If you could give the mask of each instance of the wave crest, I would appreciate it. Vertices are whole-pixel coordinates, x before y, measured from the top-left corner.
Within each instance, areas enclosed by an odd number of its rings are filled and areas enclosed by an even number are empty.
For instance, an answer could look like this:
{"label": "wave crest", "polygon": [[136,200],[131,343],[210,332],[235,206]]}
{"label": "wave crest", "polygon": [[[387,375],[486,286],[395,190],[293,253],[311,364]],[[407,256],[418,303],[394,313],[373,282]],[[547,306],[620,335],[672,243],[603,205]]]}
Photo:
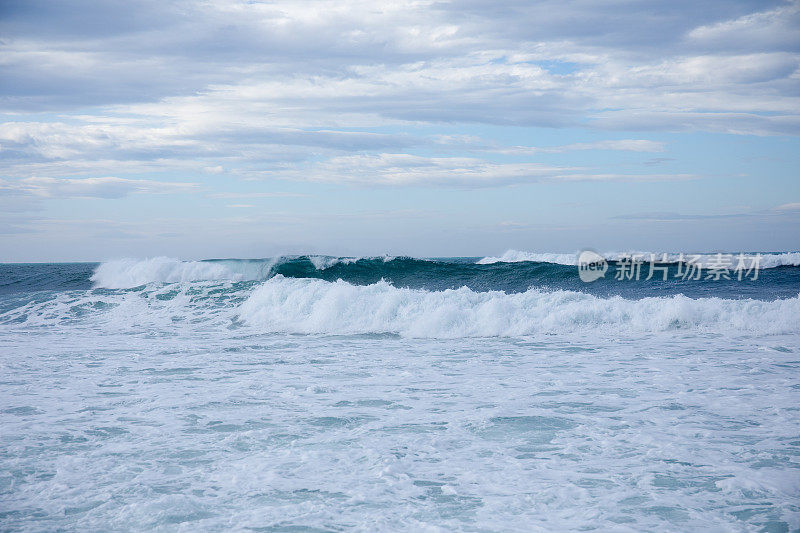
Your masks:
{"label": "wave crest", "polygon": [[116,289],[132,288],[151,283],[174,283],[196,281],[206,281],[223,280],[238,281],[244,278],[242,273],[234,272],[223,263],[203,261],[184,261],[163,257],[158,257],[144,260],[128,259],[113,260],[100,264],[92,275],[91,280],[97,287]]}
{"label": "wave crest", "polygon": [[[512,263],[517,262],[537,262],[567,265],[577,265],[578,253],[568,254],[527,252],[515,250],[509,250],[497,258],[492,256],[481,258],[476,264]],[[788,252],[786,253],[766,253],[760,254],[761,258],[759,267],[763,269],[784,266],[800,266],[800,252]],[[666,255],[666,262],[675,263],[680,261],[682,255],[674,253],[657,253],[633,251],[631,252],[608,252],[600,254],[608,261],[617,261],[625,257],[640,256],[646,259],[652,255],[659,261]],[[684,254],[684,260],[696,257],[699,264],[707,264],[714,260],[716,254]],[[746,256],[753,257],[756,253],[747,253]],[[737,254],[730,254],[735,258]]]}
{"label": "wave crest", "polygon": [[314,255],[308,256],[286,255],[267,259],[236,259],[193,261],[184,261],[179,259],[164,257],[145,259],[121,259],[104,262],[97,267],[91,277],[95,287],[113,289],[128,289],[144,285],[204,281],[245,281],[264,280],[272,276],[276,269],[281,265],[295,261],[306,261],[319,272],[338,265],[349,265],[371,261],[385,263],[400,259],[392,256],[362,257],[341,257]]}
{"label": "wave crest", "polygon": [[537,253],[514,250],[509,250],[498,257],[485,257],[476,262],[479,264],[510,263],[519,262],[538,262],[559,264],[566,265],[577,265],[577,253],[571,254],[545,253]]}
{"label": "wave crest", "polygon": [[397,257],[388,255],[380,256],[339,257],[337,256],[315,255],[311,255],[309,256],[295,256],[298,258],[307,258],[314,266],[318,270],[324,270],[339,264],[343,264],[347,265],[356,263],[360,261],[378,260],[384,263],[394,261]]}

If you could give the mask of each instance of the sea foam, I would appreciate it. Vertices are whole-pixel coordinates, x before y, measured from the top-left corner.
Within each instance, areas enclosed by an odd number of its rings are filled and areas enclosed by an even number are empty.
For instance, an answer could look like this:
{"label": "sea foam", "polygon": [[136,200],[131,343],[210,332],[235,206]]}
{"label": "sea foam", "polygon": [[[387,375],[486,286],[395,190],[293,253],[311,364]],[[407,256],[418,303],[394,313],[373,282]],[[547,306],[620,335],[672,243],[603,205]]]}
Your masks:
{"label": "sea foam", "polygon": [[770,301],[711,298],[692,299],[681,295],[630,300],[618,297],[603,298],[579,292],[530,290],[512,294],[498,291],[476,292],[466,288],[438,291],[397,288],[384,281],[362,287],[342,281],[330,282],[314,279],[294,279],[277,276],[261,284],[239,308],[239,319],[263,332],[281,332],[311,334],[395,334],[411,337],[443,338],[513,336],[590,331],[619,332],[650,332],[687,329],[714,332],[733,332],[786,333],[800,330],[796,317],[800,315],[800,298]]}

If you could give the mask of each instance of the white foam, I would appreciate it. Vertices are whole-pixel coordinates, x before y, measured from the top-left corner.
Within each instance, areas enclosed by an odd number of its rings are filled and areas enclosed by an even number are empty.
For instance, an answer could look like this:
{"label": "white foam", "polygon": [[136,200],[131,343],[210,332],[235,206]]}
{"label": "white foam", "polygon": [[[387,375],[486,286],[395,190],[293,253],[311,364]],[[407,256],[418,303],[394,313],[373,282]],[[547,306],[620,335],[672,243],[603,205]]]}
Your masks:
{"label": "white foam", "polygon": [[762,254],[761,264],[760,268],[771,268],[781,266],[800,266],[800,252],[789,252],[791,253],[773,254]]}
{"label": "white foam", "polygon": [[345,258],[337,258],[329,256],[308,256],[308,258],[312,263],[317,270],[323,270],[328,268],[338,263],[345,261]]}
{"label": "white foam", "polygon": [[105,262],[98,266],[91,278],[96,287],[117,289],[130,288],[153,283],[172,283],[194,281],[227,280],[237,281],[243,278],[242,274],[230,270],[225,264],[217,262],[193,261],[185,261],[164,257],[158,257],[144,260],[130,259],[122,259]]}
{"label": "white foam", "polygon": [[[519,262],[541,262],[566,265],[576,265],[578,254],[544,253],[527,252],[515,250],[509,250],[498,257],[485,257],[479,260],[476,264],[492,264],[500,262],[508,263]],[[606,260],[615,261],[627,257],[637,256],[646,262],[652,256],[658,261],[677,262],[681,260],[687,261],[691,259],[702,265],[709,264],[715,260],[717,254],[695,254],[659,253],[635,251],[627,252],[606,252],[601,254]],[[800,266],[800,251],[774,254],[760,254],[759,268],[773,268],[781,266]],[[738,253],[724,254],[732,256],[735,264]],[[748,259],[755,257],[756,253],[745,254]]]}
{"label": "white foam", "polygon": [[387,255],[381,256],[340,257],[317,255],[310,256],[307,256],[317,270],[324,270],[338,264],[350,264],[358,262],[360,260],[381,260],[385,263],[396,259],[396,257]]}
{"label": "white foam", "polygon": [[207,281],[225,281],[264,280],[271,276],[274,267],[293,256],[280,256],[272,259],[195,261],[185,261],[173,258],[161,257],[146,259],[121,259],[104,262],[97,267],[91,278],[96,288],[123,289],[138,287],[143,285]]}
{"label": "white foam", "polygon": [[277,276],[260,285],[239,308],[240,319],[262,331],[313,334],[350,334],[391,333],[411,337],[447,338],[526,335],[603,330],[614,333],[619,331],[648,332],[684,329],[697,329],[710,331],[774,333],[797,332],[800,328],[796,318],[800,313],[800,298],[773,301],[731,300],[716,298],[693,299],[683,296],[629,300],[619,297],[601,298],[579,292],[563,291],[545,292],[533,289],[523,293],[509,294],[497,291],[477,292],[464,288],[454,290],[432,291],[397,288],[383,281],[368,286],[356,286],[340,280],[333,283],[315,279],[297,279]]}
{"label": "white foam", "polygon": [[547,253],[536,253],[513,250],[509,250],[498,257],[485,257],[476,262],[479,264],[492,264],[500,262],[510,263],[517,262],[542,262],[567,265],[577,265],[577,253],[571,254]]}

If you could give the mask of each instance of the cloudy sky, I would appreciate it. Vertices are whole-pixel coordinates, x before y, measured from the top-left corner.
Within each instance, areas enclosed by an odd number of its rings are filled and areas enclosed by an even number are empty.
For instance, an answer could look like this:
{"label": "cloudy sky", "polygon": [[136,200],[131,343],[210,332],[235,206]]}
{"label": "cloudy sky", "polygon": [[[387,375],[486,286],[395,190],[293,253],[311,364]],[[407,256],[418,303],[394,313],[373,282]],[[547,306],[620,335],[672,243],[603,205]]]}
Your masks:
{"label": "cloudy sky", "polygon": [[509,249],[570,252],[577,249],[686,251],[798,250],[800,241],[800,3],[783,1],[509,0],[277,1],[76,1],[0,0],[0,261],[95,260],[122,256],[261,257],[284,253],[451,255],[495,255]]}

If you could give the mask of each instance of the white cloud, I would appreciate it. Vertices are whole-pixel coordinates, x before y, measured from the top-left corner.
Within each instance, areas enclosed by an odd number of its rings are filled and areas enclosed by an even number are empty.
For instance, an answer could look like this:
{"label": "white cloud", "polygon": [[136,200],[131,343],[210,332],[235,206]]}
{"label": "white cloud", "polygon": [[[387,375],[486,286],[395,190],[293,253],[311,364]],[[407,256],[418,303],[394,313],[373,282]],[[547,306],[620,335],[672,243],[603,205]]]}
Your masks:
{"label": "white cloud", "polygon": [[220,193],[213,193],[206,195],[210,198],[229,199],[252,198],[278,198],[301,197],[305,197],[306,195],[297,193],[283,192],[248,192],[244,193],[232,192],[222,192]]}
{"label": "white cloud", "polygon": [[[800,133],[798,3],[719,2],[699,11],[686,6],[670,9],[660,2],[615,3],[511,2],[407,0],[398,2],[283,2],[279,4],[215,0],[192,6],[167,2],[157,7],[139,2],[66,10],[58,1],[35,9],[16,6],[5,25],[0,74],[6,82],[2,101],[15,120],[0,125],[0,168],[8,178],[116,175],[153,172],[201,173],[224,176],[272,175],[305,179],[308,170],[319,180],[352,183],[464,183],[499,184],[527,181],[562,171],[527,162],[502,164],[476,159],[461,163],[450,156],[460,143],[466,152],[484,151],[504,155],[555,154],[589,150],[663,152],[665,144],[644,138],[571,143],[554,146],[506,146],[490,141],[437,140],[413,129],[474,124],[564,127],[635,131],[708,131],[747,135],[795,135]],[[402,164],[390,159],[415,148],[432,156],[416,167],[407,154]],[[57,117],[21,111],[53,111]],[[579,174],[611,176],[598,170]]]}
{"label": "white cloud", "polygon": [[112,177],[103,177],[76,179],[39,177],[31,177],[12,181],[0,181],[0,193],[25,194],[48,198],[121,198],[136,193],[162,194],[167,193],[193,192],[198,184],[188,183],[163,182],[147,180],[137,180]]}
{"label": "white cloud", "polygon": [[800,128],[800,115],[791,115],[781,116],[744,113],[702,112],[683,113],[671,111],[649,111],[632,109],[610,113],[598,113],[594,118],[597,125],[605,128],[623,130],[639,129],[643,127],[653,130],[676,131],[694,131],[701,130],[733,134],[766,136],[779,134],[786,135],[796,135]]}
{"label": "white cloud", "polygon": [[[215,132],[227,120],[243,128],[260,119],[276,127],[380,126],[395,121],[475,121],[501,124],[576,125],[587,115],[622,108],[685,115],[690,129],[705,129],[702,111],[797,114],[798,100],[792,77],[798,59],[798,3],[737,2],[669,9],[659,2],[587,3],[540,2],[501,4],[477,1],[442,2],[409,0],[398,2],[283,2],[278,5],[239,1],[211,1],[189,8],[168,2],[157,7],[133,1],[127,5],[67,14],[56,3],[23,13],[33,25],[6,25],[2,65],[10,110],[17,111],[24,105],[40,110],[62,105],[118,104],[117,112],[128,116],[132,112],[157,122],[167,120],[183,135],[206,123]],[[64,15],[78,18],[72,34],[63,24]],[[552,68],[552,63],[574,65],[564,73]]]}
{"label": "white cloud", "polygon": [[661,152],[665,151],[665,143],[655,141],[639,139],[627,139],[625,140],[610,140],[582,143],[574,143],[566,145],[547,147],[537,147],[519,146],[498,148],[489,150],[497,153],[514,154],[557,153],[563,153],[572,151],[589,150],[627,151],[636,152]]}
{"label": "white cloud", "polygon": [[697,175],[684,173],[670,174],[633,174],[611,173],[597,173],[593,174],[583,173],[572,173],[568,174],[559,175],[558,178],[566,181],[620,181],[643,182],[668,181],[683,181],[697,179]]}
{"label": "white cloud", "polygon": [[424,157],[406,154],[384,154],[375,155],[340,156],[319,163],[296,174],[278,175],[296,179],[304,179],[316,181],[328,181],[361,185],[387,185],[406,186],[410,185],[459,186],[490,186],[536,180],[554,173],[557,169],[535,164],[499,164],[473,158],[464,158]]}
{"label": "white cloud", "polygon": [[547,180],[576,181],[663,181],[692,179],[697,176],[686,174],[605,174],[584,172],[577,168],[555,167],[532,163],[500,163],[476,158],[454,157],[424,157],[406,154],[364,155],[335,157],[298,171],[279,172],[269,174],[274,178],[342,183],[360,186],[424,186],[447,187],[487,187],[536,182]]}
{"label": "white cloud", "polygon": [[689,41],[696,44],[721,48],[726,50],[737,49],[744,47],[763,49],[783,49],[788,47],[797,48],[800,44],[800,34],[797,29],[800,18],[800,3],[793,1],[777,8],[749,14],[736,18],[694,28],[686,35]]}

